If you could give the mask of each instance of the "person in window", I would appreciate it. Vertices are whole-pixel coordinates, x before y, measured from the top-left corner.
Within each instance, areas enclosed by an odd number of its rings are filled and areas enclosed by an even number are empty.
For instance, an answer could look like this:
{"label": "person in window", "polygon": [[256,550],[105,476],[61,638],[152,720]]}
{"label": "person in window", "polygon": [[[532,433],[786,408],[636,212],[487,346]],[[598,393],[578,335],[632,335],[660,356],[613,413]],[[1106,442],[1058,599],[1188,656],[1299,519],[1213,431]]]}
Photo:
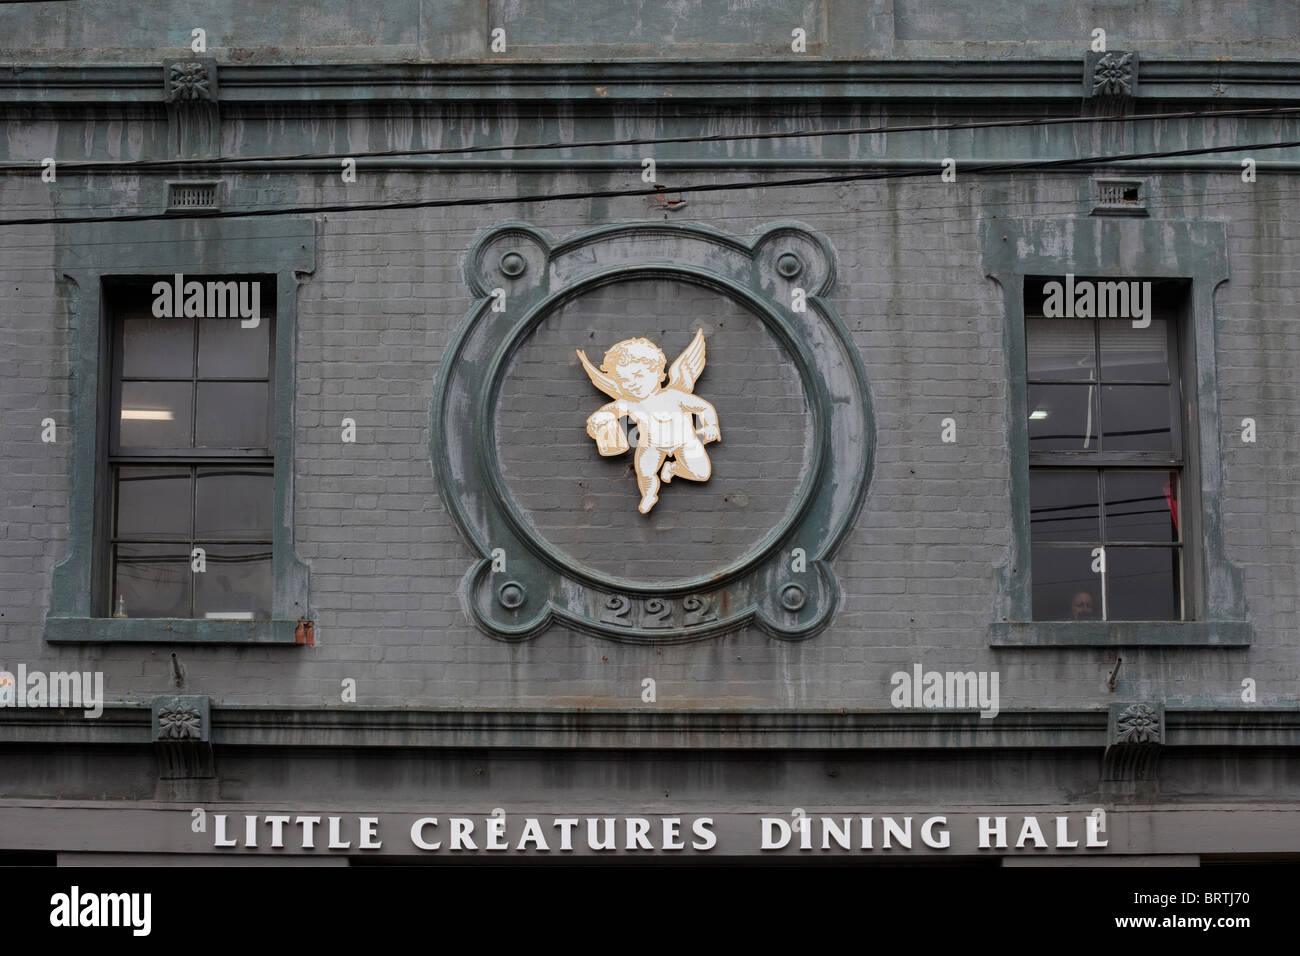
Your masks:
{"label": "person in window", "polygon": [[1071,619],[1076,621],[1085,620],[1096,620],[1093,597],[1090,592],[1080,591],[1075,593],[1071,600]]}

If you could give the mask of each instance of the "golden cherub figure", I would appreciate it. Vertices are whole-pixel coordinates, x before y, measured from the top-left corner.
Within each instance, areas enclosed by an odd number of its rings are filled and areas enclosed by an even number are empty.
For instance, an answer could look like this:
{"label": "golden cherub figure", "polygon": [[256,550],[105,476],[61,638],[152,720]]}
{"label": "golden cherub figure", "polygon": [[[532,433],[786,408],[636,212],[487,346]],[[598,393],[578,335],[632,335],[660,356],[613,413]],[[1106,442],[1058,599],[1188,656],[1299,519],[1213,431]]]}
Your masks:
{"label": "golden cherub figure", "polygon": [[[637,510],[647,515],[657,502],[660,485],[678,477],[703,482],[709,479],[712,466],[703,444],[721,440],[716,410],[710,403],[694,395],[693,388],[705,366],[705,345],[702,329],[668,370],[668,386],[662,386],[666,361],[664,353],[647,338],[634,338],[617,343],[606,354],[599,370],[592,366],[582,350],[576,351],[593,385],[614,399],[587,418],[586,433],[596,441],[601,456],[616,456],[628,450],[629,444],[618,420],[626,416],[638,426],[638,440],[633,459],[642,498]],[[703,426],[697,430],[693,422],[697,414]]]}

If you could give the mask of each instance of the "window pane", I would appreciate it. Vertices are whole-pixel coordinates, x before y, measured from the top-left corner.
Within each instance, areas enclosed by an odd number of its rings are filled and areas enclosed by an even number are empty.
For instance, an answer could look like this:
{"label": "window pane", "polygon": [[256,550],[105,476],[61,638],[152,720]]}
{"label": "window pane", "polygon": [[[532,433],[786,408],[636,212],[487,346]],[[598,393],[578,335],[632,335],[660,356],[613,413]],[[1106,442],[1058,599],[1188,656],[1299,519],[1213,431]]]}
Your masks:
{"label": "window pane", "polygon": [[272,536],[272,505],[273,487],[272,472],[268,469],[214,469],[198,469],[197,494],[195,515],[196,537],[214,540],[239,539],[258,539],[269,540]]}
{"label": "window pane", "polygon": [[1106,541],[1174,542],[1178,540],[1177,491],[1178,473],[1169,471],[1151,471],[1135,472],[1105,471],[1104,478],[1106,509]]}
{"label": "window pane", "polygon": [[238,318],[201,320],[199,326],[199,347],[198,368],[200,377],[249,378],[266,378],[268,373],[268,334],[269,322],[264,316],[255,328],[244,328]]}
{"label": "window pane", "polygon": [[149,316],[123,319],[122,374],[125,378],[188,378],[193,375],[193,320],[186,318],[155,318]]}
{"label": "window pane", "polygon": [[196,445],[200,447],[263,449],[268,447],[267,420],[267,406],[268,386],[264,383],[219,383],[199,382],[198,387],[198,405],[196,421]]}
{"label": "window pane", "polygon": [[1032,551],[1033,616],[1035,620],[1089,620],[1101,618],[1100,575],[1091,571],[1093,560],[1090,547],[1064,548],[1033,546]]}
{"label": "window pane", "polygon": [[172,546],[144,545],[116,545],[115,550],[114,590],[110,613],[116,614],[120,607],[128,617],[189,617],[191,576],[189,551],[186,547],[179,550]]}
{"label": "window pane", "polygon": [[191,477],[188,469],[131,467],[117,469],[117,508],[115,534],[120,537],[190,541],[191,504]]}
{"label": "window pane", "polygon": [[1090,319],[1026,319],[1027,350],[1027,368],[1029,380],[1076,381],[1096,381],[1095,358],[1094,322]]}
{"label": "window pane", "polygon": [[174,383],[162,382],[124,382],[121,386],[120,432],[119,446],[127,448],[178,448],[191,446],[191,408],[193,385],[187,382]]}
{"label": "window pane", "polygon": [[1100,338],[1102,373],[1104,381],[1131,381],[1165,383],[1169,382],[1168,329],[1166,320],[1152,318],[1148,328],[1134,328],[1131,321],[1102,320],[1100,324]]}
{"label": "window pane", "polygon": [[1156,386],[1104,386],[1102,392],[1103,448],[1108,451],[1173,451],[1168,388]]}
{"label": "window pane", "polygon": [[1108,596],[1107,615],[1109,620],[1175,620],[1180,618],[1179,583],[1176,548],[1131,548],[1115,547],[1106,549]]}
{"label": "window pane", "polygon": [[206,572],[195,574],[195,616],[199,618],[269,619],[271,607],[271,549],[270,545],[250,546],[206,546],[201,541],[196,545],[206,549]]}
{"label": "window pane", "polygon": [[1071,541],[1100,543],[1101,535],[1097,475],[1095,471],[1068,472],[1032,471],[1030,475],[1031,489],[1031,535],[1033,541]]}
{"label": "window pane", "polygon": [[1028,389],[1029,420],[1028,425],[1030,450],[1097,450],[1097,385],[1030,385]]}

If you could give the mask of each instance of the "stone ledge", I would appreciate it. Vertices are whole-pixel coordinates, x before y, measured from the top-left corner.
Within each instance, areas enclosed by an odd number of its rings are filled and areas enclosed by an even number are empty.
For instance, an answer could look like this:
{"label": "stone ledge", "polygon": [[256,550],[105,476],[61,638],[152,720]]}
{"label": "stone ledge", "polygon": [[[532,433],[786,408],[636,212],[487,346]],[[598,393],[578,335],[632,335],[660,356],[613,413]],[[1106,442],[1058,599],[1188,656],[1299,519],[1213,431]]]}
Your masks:
{"label": "stone ledge", "polygon": [[45,640],[51,643],[165,643],[188,644],[296,644],[295,632],[298,622],[286,620],[233,621],[168,618],[88,618],[51,616],[46,619]]}
{"label": "stone ledge", "polygon": [[1191,621],[1175,622],[1152,621],[1144,622],[1059,621],[1055,622],[1002,622],[989,625],[989,645],[996,648],[1059,647],[1144,647],[1244,648],[1251,646],[1252,626],[1244,621],[1214,622]]}
{"label": "stone ledge", "polygon": [[[1057,98],[1079,101],[1081,56],[1045,59],[914,59],[773,61],[769,58],[678,60],[650,59],[586,62],[565,61],[457,63],[348,62],[285,64],[233,63],[217,55],[222,71],[222,103],[429,101],[470,98],[514,101],[595,100],[655,100],[729,102],[763,99],[857,101],[866,98]],[[158,82],[158,64],[174,51],[159,51],[156,60],[131,63],[69,64],[42,62],[43,51],[0,51],[10,65],[0,76],[0,102],[94,104],[162,103],[164,94]],[[1144,60],[1142,69],[1143,97],[1208,100],[1211,80],[1233,91],[1215,100],[1280,100],[1279,88],[1295,86],[1296,60]]]}
{"label": "stone ledge", "polygon": [[[301,709],[213,705],[211,737],[214,747],[618,749],[637,750],[901,750],[953,751],[963,749],[1105,750],[1109,710],[1051,711],[1005,711],[990,721],[976,712],[711,710],[665,712],[557,709],[509,710],[431,709],[419,710],[355,707]],[[100,719],[88,720],[76,709],[0,709],[0,745],[146,745],[153,739],[151,704],[144,700],[137,705],[108,705]],[[1300,747],[1300,709],[1263,708],[1214,710],[1166,709],[1166,750],[1205,747]]]}

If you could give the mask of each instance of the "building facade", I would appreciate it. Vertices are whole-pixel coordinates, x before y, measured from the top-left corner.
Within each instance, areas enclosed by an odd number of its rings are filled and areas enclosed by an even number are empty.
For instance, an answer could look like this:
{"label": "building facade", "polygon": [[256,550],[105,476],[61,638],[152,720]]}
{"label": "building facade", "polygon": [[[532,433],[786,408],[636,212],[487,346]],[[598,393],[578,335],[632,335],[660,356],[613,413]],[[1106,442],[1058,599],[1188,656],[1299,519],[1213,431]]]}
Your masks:
{"label": "building facade", "polygon": [[0,859],[71,863],[748,859],[1005,865],[1286,860],[1300,855],[1300,651],[1296,641],[1300,330],[1296,328],[1299,15],[1290,3],[1157,3],[1097,11],[885,0],[581,4],[566,0],[436,0],[314,5],[307,14],[230,0],[195,11],[156,0],[140,4],[29,3],[0,6],[0,306],[4,530],[0,560]]}

